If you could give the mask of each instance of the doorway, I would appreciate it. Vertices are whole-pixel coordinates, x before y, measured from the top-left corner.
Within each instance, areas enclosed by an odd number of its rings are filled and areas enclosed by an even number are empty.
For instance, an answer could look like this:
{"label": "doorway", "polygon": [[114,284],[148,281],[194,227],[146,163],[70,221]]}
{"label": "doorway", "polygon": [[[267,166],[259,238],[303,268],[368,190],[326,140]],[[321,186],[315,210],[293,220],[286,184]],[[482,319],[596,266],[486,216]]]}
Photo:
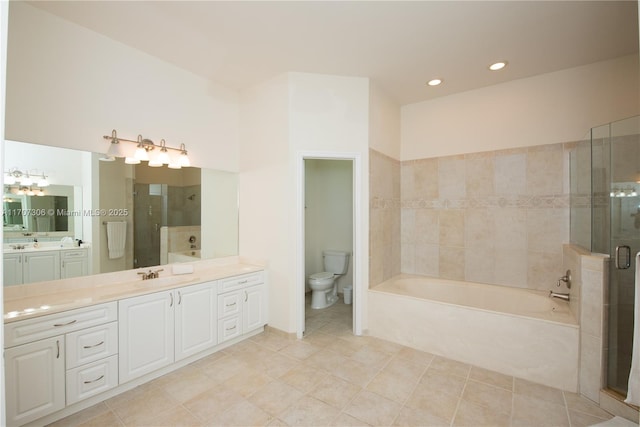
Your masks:
{"label": "doorway", "polygon": [[[345,327],[353,334],[361,335],[360,267],[362,262],[359,239],[361,235],[361,221],[357,221],[361,211],[361,171],[359,155],[301,153],[298,158],[297,178],[298,188],[298,215],[297,270],[296,302],[297,308],[297,336],[300,338],[324,327]],[[312,274],[325,271],[323,264],[323,250],[349,252],[348,267],[345,274],[337,278],[336,285],[338,300],[330,307],[319,309],[310,308],[310,289],[308,285],[308,277]]]}

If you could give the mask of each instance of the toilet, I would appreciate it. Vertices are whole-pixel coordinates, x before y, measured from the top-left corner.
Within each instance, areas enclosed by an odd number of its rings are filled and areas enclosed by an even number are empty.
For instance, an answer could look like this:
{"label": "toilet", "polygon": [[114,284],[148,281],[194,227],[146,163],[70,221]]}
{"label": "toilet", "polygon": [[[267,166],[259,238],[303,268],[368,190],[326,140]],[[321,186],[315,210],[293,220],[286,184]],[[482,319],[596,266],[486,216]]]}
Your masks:
{"label": "toilet", "polygon": [[341,251],[325,250],[323,253],[323,267],[325,271],[313,274],[308,278],[308,283],[312,291],[311,304],[311,309],[322,309],[331,306],[338,300],[337,293],[337,285],[336,281],[338,277],[344,275],[348,270],[348,266],[350,253]]}

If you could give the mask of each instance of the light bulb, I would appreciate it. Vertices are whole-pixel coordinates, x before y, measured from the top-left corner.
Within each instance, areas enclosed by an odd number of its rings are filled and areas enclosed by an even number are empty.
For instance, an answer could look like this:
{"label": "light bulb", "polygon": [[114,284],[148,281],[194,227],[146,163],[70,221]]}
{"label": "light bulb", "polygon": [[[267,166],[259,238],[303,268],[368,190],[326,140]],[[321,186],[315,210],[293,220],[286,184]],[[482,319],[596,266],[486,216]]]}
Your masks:
{"label": "light bulb", "polygon": [[48,181],[44,175],[43,176],[39,181],[38,180],[37,186],[43,188],[41,187],[46,187],[50,185]]}
{"label": "light bulb", "polygon": [[131,165],[139,164],[142,162],[134,156],[135,157],[126,157],[125,159],[125,163],[128,164],[133,164]]}
{"label": "light bulb", "polygon": [[21,185],[28,186],[32,185],[33,183],[33,181],[31,177],[27,174],[24,179],[21,180]]}
{"label": "light bulb", "polygon": [[15,177],[11,174],[7,174],[5,178],[4,184],[8,185],[12,185],[16,183],[16,181]]}

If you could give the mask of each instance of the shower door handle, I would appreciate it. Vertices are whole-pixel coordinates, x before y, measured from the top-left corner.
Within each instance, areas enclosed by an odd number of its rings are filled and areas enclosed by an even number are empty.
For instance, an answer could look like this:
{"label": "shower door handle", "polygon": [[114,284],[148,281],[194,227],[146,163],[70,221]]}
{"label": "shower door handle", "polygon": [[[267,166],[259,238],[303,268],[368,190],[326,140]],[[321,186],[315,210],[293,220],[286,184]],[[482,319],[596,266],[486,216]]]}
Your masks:
{"label": "shower door handle", "polygon": [[615,265],[617,269],[626,269],[630,268],[631,262],[631,248],[626,245],[620,245],[616,246],[615,253]]}

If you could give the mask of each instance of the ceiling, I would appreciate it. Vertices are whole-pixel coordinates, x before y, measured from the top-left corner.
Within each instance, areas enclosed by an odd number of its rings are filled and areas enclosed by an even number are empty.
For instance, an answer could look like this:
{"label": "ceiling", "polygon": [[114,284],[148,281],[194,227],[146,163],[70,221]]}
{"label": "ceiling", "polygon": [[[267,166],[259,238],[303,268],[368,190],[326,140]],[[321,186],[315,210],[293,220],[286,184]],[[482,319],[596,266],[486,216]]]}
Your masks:
{"label": "ceiling", "polygon": [[[230,88],[241,89],[254,85],[283,72],[292,71],[368,77],[400,105],[417,102],[508,81],[618,57],[638,52],[638,1],[557,1],[397,1],[379,2],[357,1],[230,2],[206,1],[38,1],[31,4]],[[487,65],[498,60],[508,60],[509,66],[500,72],[488,72]],[[445,83],[436,87],[425,87],[425,82],[435,77],[443,79]]]}

